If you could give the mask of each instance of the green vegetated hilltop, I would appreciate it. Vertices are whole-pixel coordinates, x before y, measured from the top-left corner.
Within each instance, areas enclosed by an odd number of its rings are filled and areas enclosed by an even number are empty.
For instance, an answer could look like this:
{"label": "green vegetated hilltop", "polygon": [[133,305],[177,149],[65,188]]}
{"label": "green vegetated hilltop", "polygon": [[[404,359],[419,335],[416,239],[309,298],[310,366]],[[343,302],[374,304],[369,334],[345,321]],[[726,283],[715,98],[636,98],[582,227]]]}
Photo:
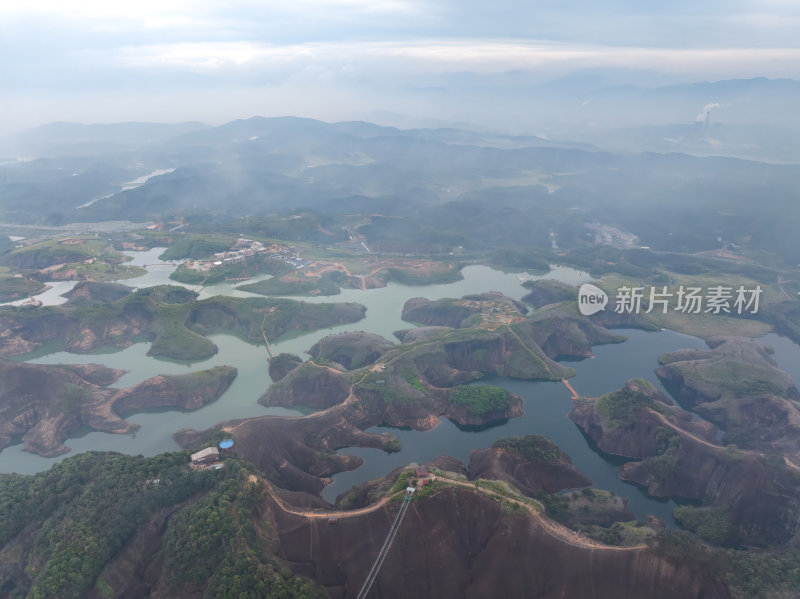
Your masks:
{"label": "green vegetated hilltop", "polygon": [[601,543],[617,546],[636,546],[655,539],[665,526],[656,519],[649,521],[638,521],[628,509],[626,500],[610,492],[592,487],[592,481],[573,466],[570,457],[549,439],[535,434],[496,440],[491,447],[471,452],[467,472],[469,480],[487,479],[503,481],[526,496],[534,499],[547,516],[567,527]]}
{"label": "green vegetated hilltop", "polygon": [[309,349],[308,353],[319,363],[332,362],[349,370],[357,369],[374,364],[381,356],[394,347],[395,344],[379,335],[365,332],[357,332],[355,333],[345,333],[325,336]]}
{"label": "green vegetated hilltop", "polygon": [[125,347],[140,339],[152,341],[148,354],[180,360],[195,360],[207,358],[216,353],[216,348],[206,335],[221,332],[234,333],[253,343],[263,343],[267,339],[275,340],[290,330],[310,330],[345,322],[354,322],[364,317],[365,308],[357,304],[311,304],[282,299],[217,297],[196,301],[196,293],[168,286],[142,289],[114,302],[66,307],[53,306],[36,308],[22,307],[0,308],[0,322],[7,333],[0,342],[0,355],[21,355],[34,351],[46,342],[60,341],[66,350],[78,353],[93,351],[104,346]]}
{"label": "green vegetated hilltop", "polygon": [[0,505],[4,515],[0,522],[0,577],[3,593],[11,597],[52,597],[65,598],[128,596],[172,597],[193,595],[211,597],[325,597],[321,589],[310,581],[292,574],[283,564],[274,542],[274,524],[265,502],[265,484],[251,467],[230,459],[221,470],[192,471],[188,466],[189,452],[178,452],[147,458],[90,452],[69,458],[37,476],[0,475]]}
{"label": "green vegetated hilltop", "polygon": [[15,301],[38,293],[46,289],[44,284],[26,277],[21,274],[12,272],[9,267],[0,267],[0,302]]}
{"label": "green vegetated hilltop", "polygon": [[70,237],[63,235],[59,235],[54,238],[18,248],[8,248],[0,254],[0,302],[18,300],[45,290],[43,281],[66,280],[81,280],[104,281],[133,278],[145,274],[145,270],[139,267],[125,264],[130,258],[115,250],[110,240],[83,236]]}
{"label": "green vegetated hilltop", "polygon": [[[187,451],[146,458],[91,452],[71,458],[36,476],[0,475],[0,502],[6,515],[0,524],[3,561],[0,573],[4,591],[12,595],[39,597],[104,597],[122,594],[158,597],[188,596],[225,597],[320,597],[356,592],[395,514],[389,505],[350,518],[344,513],[334,521],[311,508],[300,508],[298,515],[283,508],[289,494],[275,490],[254,468],[236,459],[226,458],[222,469],[191,470]],[[655,597],[679,597],[664,586],[677,575],[685,588],[720,596],[715,581],[690,565],[678,573],[669,563],[642,550],[608,555],[593,566],[588,552],[551,536],[505,495],[514,498],[507,490],[477,480],[478,490],[444,484],[420,500],[425,504],[410,512],[396,542],[412,549],[386,562],[382,580],[401,585],[403,575],[425,543],[433,521],[442,521],[436,549],[425,557],[431,564],[471,553],[491,561],[487,584],[495,586],[513,570],[526,574],[512,576],[514,591],[542,587],[535,577],[539,568],[517,569],[518,554],[535,557],[548,571],[561,572],[548,556],[556,553],[594,576],[608,575],[608,587],[616,592],[626,588]],[[471,584],[465,572],[457,571],[446,577],[434,575],[423,587],[443,596],[461,593]],[[565,574],[552,576],[547,584],[569,592],[576,591],[575,578]],[[516,550],[495,543],[510,534]],[[466,527],[474,533],[461,540],[457,531]],[[480,538],[495,541],[491,550],[481,546]],[[623,581],[625,571],[637,573],[633,581]],[[452,508],[453,501],[460,506],[458,515]]]}
{"label": "green vegetated hilltop", "polygon": [[3,256],[3,264],[21,271],[41,271],[34,275],[41,280],[78,279],[107,280],[133,278],[145,273],[143,268],[124,264],[131,259],[113,248],[113,244],[110,240],[103,238],[80,236],[71,237],[60,235],[54,238],[14,249]]}
{"label": "green vegetated hilltop", "polygon": [[347,276],[337,271],[332,273],[326,273],[318,277],[294,277],[290,279],[283,277],[275,277],[254,283],[241,285],[237,289],[267,296],[294,295],[336,295],[340,293],[343,286],[352,287],[349,283]]}

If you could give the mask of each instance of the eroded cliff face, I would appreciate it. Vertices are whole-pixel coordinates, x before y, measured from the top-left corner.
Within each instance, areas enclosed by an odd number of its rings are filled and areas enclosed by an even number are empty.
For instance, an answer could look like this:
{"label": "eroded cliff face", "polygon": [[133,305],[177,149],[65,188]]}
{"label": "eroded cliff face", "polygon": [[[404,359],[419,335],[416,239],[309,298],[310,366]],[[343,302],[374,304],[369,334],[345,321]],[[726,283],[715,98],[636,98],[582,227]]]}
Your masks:
{"label": "eroded cliff face", "polygon": [[534,340],[551,359],[581,359],[591,357],[592,353],[591,349],[593,345],[624,342],[626,337],[612,333],[603,327],[596,324],[588,318],[577,315],[566,310],[550,310],[547,315],[530,319],[517,326],[529,328]]}
{"label": "eroded cliff face", "polygon": [[100,387],[91,380],[115,382],[125,372],[96,365],[87,365],[80,369],[67,367],[32,365],[0,359],[0,447],[6,447],[14,436],[22,436],[25,450],[47,457],[58,455],[69,450],[62,444],[69,433],[80,426],[86,406],[98,403],[93,394],[100,392]]}
{"label": "eroded cliff face", "polygon": [[528,496],[534,496],[541,492],[550,493],[560,490],[587,486],[593,484],[589,478],[574,467],[568,455],[560,451],[553,459],[539,458],[528,458],[515,451],[502,448],[487,448],[470,451],[468,474],[470,480],[482,479],[505,480]]}
{"label": "eroded cliff face", "polygon": [[570,370],[555,362],[543,351],[529,334],[525,326],[520,326],[519,330],[505,330],[477,335],[472,338],[445,342],[443,346],[448,365],[458,370],[468,372],[477,371],[515,378],[554,380],[571,374]]}
{"label": "eroded cliff face", "polygon": [[350,403],[300,418],[267,416],[263,417],[222,423],[205,431],[180,431],[173,436],[182,448],[192,448],[201,446],[218,431],[223,431],[234,439],[237,455],[256,465],[266,477],[284,489],[318,494],[324,486],[322,478],[337,472],[355,469],[364,462],[361,458],[350,455],[338,455],[335,450],[346,447],[370,447],[388,450],[391,440],[388,436],[363,432],[368,428],[380,424],[380,418]]}
{"label": "eroded cliff face", "polygon": [[440,422],[440,416],[445,413],[445,401],[434,397],[421,400],[410,399],[406,400],[398,400],[387,402],[381,398],[368,394],[358,394],[364,408],[382,422],[394,426],[408,427],[420,431],[425,431],[433,428]]}
{"label": "eroded cliff face", "polygon": [[[703,571],[692,567],[676,566],[642,549],[591,549],[582,547],[577,535],[570,541],[552,535],[526,513],[510,513],[494,500],[464,488],[447,488],[412,503],[371,591],[371,597],[397,598],[442,597],[484,598],[489,597],[521,597],[602,599],[651,599],[728,598],[729,594],[724,584]],[[323,585],[331,597],[344,599],[356,595],[380,549],[398,506],[391,502],[379,510],[329,523],[326,519],[309,519],[284,512],[275,506],[272,510],[281,556],[294,572],[308,577]]]}
{"label": "eroded cliff face", "polygon": [[[83,499],[88,491],[101,498],[96,519],[124,524],[113,550],[102,548],[88,557],[80,553],[75,560],[98,568],[82,584],[80,596],[99,599],[112,587],[115,596],[129,599],[215,596],[234,583],[238,573],[269,586],[277,580],[277,570],[285,567],[321,586],[330,598],[355,598],[383,543],[400,504],[394,501],[339,514],[333,521],[307,496],[282,492],[233,459],[222,472],[185,474],[206,479],[190,489],[172,489],[163,495],[161,486],[143,479],[166,467],[161,485],[176,483],[185,467],[180,456],[118,459],[106,466],[102,453],[83,461],[85,482],[74,478],[75,466],[69,468],[71,493],[58,493],[66,526],[50,516],[44,528],[41,521],[21,522],[0,547],[0,581],[4,592],[26,595],[32,588],[41,589],[45,559],[55,559],[42,548],[53,536],[64,544],[74,527],[90,528],[89,539],[103,534],[83,521],[94,507]],[[696,565],[675,565],[643,548],[605,547],[592,543],[527,510],[514,509],[471,488],[447,486],[413,500],[371,590],[370,597],[458,598],[519,597],[610,599],[729,599],[726,585]],[[126,490],[137,497],[126,509],[140,501],[144,509],[128,518],[108,515],[119,505],[106,489],[105,477],[121,467],[142,476],[143,481],[128,480]],[[295,580],[290,589],[303,584],[307,596],[318,596],[307,581]],[[206,535],[202,528],[215,523],[224,532]],[[209,558],[208,552],[234,557],[231,561]],[[64,478],[52,472],[51,485],[63,484]],[[196,547],[198,539],[209,544],[207,550]],[[211,573],[209,577],[197,576],[197,568]],[[218,579],[226,567],[225,587]]]}
{"label": "eroded cliff face", "polygon": [[76,353],[86,353],[103,346],[126,347],[132,344],[134,339],[148,331],[152,322],[152,317],[144,314],[138,314],[133,310],[119,314],[117,318],[106,320],[99,318],[84,321],[73,317],[67,309],[50,309],[40,308],[41,312],[23,312],[7,313],[0,315],[0,352],[2,356],[20,355],[34,351],[49,341],[57,340],[63,343],[65,350]]}
{"label": "eroded cliff face", "polygon": [[520,417],[524,414],[524,402],[520,397],[515,396],[509,400],[508,405],[502,408],[485,411],[479,414],[473,413],[469,408],[451,403],[447,403],[445,416],[461,426],[479,427],[489,423]]}
{"label": "eroded cliff face", "polygon": [[0,314],[0,356],[22,355],[36,350],[46,341],[61,338],[68,325],[68,319],[64,314],[43,309],[21,311],[19,310],[12,313]]}
{"label": "eroded cliff face", "polygon": [[342,374],[326,367],[317,366],[309,361],[291,370],[280,382],[271,385],[267,391],[258,401],[264,405],[289,407],[299,405],[322,409],[330,407],[343,402],[349,394],[350,383]]}
{"label": "eroded cliff face", "polygon": [[556,303],[576,301],[577,295],[577,287],[572,285],[551,279],[540,279],[535,281],[525,283],[524,286],[531,290],[521,299],[537,308]]}
{"label": "eroded cliff face", "polygon": [[704,505],[724,509],[741,542],[749,544],[766,545],[789,543],[795,544],[800,532],[800,483],[795,475],[779,462],[772,462],[759,455],[726,450],[702,443],[690,437],[682,437],[678,448],[661,457],[639,462],[630,462],[620,467],[620,477],[646,486],[650,494],[664,497],[675,496],[697,500]]}
{"label": "eroded cliff face", "polygon": [[278,382],[287,376],[291,371],[299,366],[303,363],[301,358],[293,354],[285,353],[281,353],[269,360],[268,372],[270,377],[274,382]]}
{"label": "eroded cliff face", "polygon": [[771,357],[771,348],[750,339],[726,337],[709,339],[710,350],[677,351],[661,356],[662,366],[655,371],[666,387],[682,401],[692,405],[695,411],[720,424],[726,431],[724,442],[762,451],[778,451],[800,461],[800,410],[797,405],[800,394],[790,376],[777,368]]}
{"label": "eroded cliff face", "polygon": [[621,478],[642,484],[653,496],[675,496],[692,499],[725,511],[741,540],[746,543],[769,544],[789,542],[800,533],[800,481],[779,456],[721,446],[716,443],[713,428],[692,422],[688,413],[675,406],[667,406],[645,393],[632,393],[630,381],[627,388],[596,399],[578,400],[570,416],[605,452],[643,460],[624,464],[620,469]]}
{"label": "eroded cliff face", "polygon": [[427,326],[442,326],[454,328],[458,328],[472,315],[480,312],[479,308],[466,306],[456,300],[438,300],[434,301],[419,297],[410,299],[405,303],[402,314],[402,319],[408,322],[416,323]]}
{"label": "eroded cliff face", "polygon": [[325,337],[313,345],[308,352],[311,356],[334,362],[349,370],[360,368],[372,364],[395,345],[379,335],[362,332],[348,332]]}
{"label": "eroded cliff face", "polygon": [[97,304],[107,303],[119,300],[129,295],[134,291],[131,287],[119,283],[84,281],[80,281],[69,291],[62,296],[69,298],[67,304],[71,306]]}
{"label": "eroded cliff face", "polygon": [[107,388],[125,373],[99,365],[59,366],[26,364],[0,359],[0,448],[9,445],[14,436],[22,436],[23,450],[47,457],[59,455],[70,451],[63,443],[79,426],[88,426],[96,430],[113,433],[127,433],[137,429],[119,415],[150,407],[179,407],[185,409],[195,409],[218,398],[228,387],[236,375],[236,368],[219,367],[203,372],[177,376],[157,376],[131,388],[119,390]]}
{"label": "eroded cliff face", "polygon": [[134,387],[121,390],[111,398],[114,411],[121,414],[133,412],[144,408],[163,407],[175,407],[187,410],[195,410],[215,400],[225,392],[237,376],[237,369],[229,366],[219,366],[208,370],[186,375],[160,375],[147,380]]}
{"label": "eroded cliff face", "polygon": [[678,434],[665,423],[664,418],[680,427],[690,429],[705,440],[712,439],[717,431],[712,427],[701,423],[693,423],[690,414],[676,406],[646,381],[632,378],[621,390],[610,393],[600,398],[581,398],[575,401],[569,416],[605,452],[625,457],[641,458],[659,455],[668,448],[670,437]]}

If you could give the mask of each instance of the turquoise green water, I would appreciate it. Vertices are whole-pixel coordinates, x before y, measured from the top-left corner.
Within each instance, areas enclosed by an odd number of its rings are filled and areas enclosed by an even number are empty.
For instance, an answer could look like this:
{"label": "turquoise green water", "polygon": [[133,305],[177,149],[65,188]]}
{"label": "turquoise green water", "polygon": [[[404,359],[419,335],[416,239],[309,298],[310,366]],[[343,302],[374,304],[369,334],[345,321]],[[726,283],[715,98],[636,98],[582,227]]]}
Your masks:
{"label": "turquoise green water", "polygon": [[[109,450],[132,454],[153,455],[178,448],[171,436],[181,428],[204,429],[225,420],[270,414],[299,415],[296,411],[280,408],[266,408],[256,403],[270,384],[266,349],[229,335],[211,336],[220,351],[210,359],[190,364],[171,362],[146,356],[150,344],[140,342],[119,352],[79,355],[56,351],[29,361],[44,364],[95,362],[128,371],[115,386],[129,387],[158,374],[181,374],[218,365],[236,365],[240,374],[222,398],[194,412],[167,409],[129,415],[128,420],[141,426],[134,435],[118,435],[89,431],[65,441],[71,452],[54,460],[23,452],[19,444],[0,451],[0,472],[34,473],[45,469],[64,457],[88,450]],[[467,462],[471,450],[490,446],[496,439],[512,435],[541,434],[552,439],[571,456],[576,466],[593,479],[596,486],[614,491],[629,499],[629,507],[640,519],[652,512],[670,523],[674,502],[653,499],[637,486],[619,481],[617,469],[622,460],[602,454],[567,417],[572,405],[562,383],[532,382],[488,377],[480,383],[500,385],[525,398],[525,416],[478,431],[462,431],[446,419],[427,433],[393,429],[403,443],[403,450],[395,455],[364,448],[349,448],[341,451],[363,457],[366,463],[355,471],[337,474],[322,495],[330,501],[351,486],[385,474],[398,465],[429,461],[445,453]],[[463,270],[464,279],[454,283],[412,287],[391,282],[387,287],[369,290],[345,290],[335,297],[295,298],[308,302],[355,301],[368,307],[365,320],[271,341],[274,352],[291,352],[306,358],[306,351],[323,336],[348,331],[369,331],[396,342],[393,332],[412,326],[400,319],[404,303],[415,296],[436,299],[496,290],[518,300],[526,293],[520,281],[542,277],[504,273],[484,266],[470,266]],[[595,358],[569,364],[578,372],[571,382],[582,395],[599,395],[621,387],[629,377],[644,377],[659,385],[653,371],[660,353],[686,347],[705,347],[700,339],[670,331],[650,332],[625,330],[628,342],[594,348]],[[131,264],[147,265],[148,274],[123,283],[140,287],[174,282],[168,278],[176,265],[157,263],[161,248],[142,253],[130,252],[134,259]],[[797,380],[800,376],[800,347],[786,339],[772,334],[761,339],[775,347],[777,363]],[[588,274],[568,268],[557,268],[544,276],[577,285],[590,280]],[[216,295],[250,296],[227,283],[204,288],[186,286],[200,291],[201,298]],[[374,431],[388,430],[377,426]]]}
{"label": "turquoise green water", "polygon": [[[333,482],[324,489],[323,496],[330,501],[353,485],[384,475],[396,467],[413,462],[428,462],[443,454],[450,455],[468,464],[470,451],[487,447],[500,438],[529,434],[547,436],[571,457],[575,466],[591,478],[596,487],[613,491],[629,500],[629,508],[639,519],[653,513],[669,523],[673,523],[672,512],[676,504],[671,500],[659,500],[650,497],[637,485],[620,481],[617,467],[626,460],[603,454],[568,417],[572,404],[569,393],[561,382],[523,381],[493,376],[482,379],[478,384],[489,384],[503,387],[522,397],[525,403],[524,415],[475,432],[464,432],[446,418],[430,431],[422,432],[376,427],[369,432],[391,431],[399,437],[403,445],[403,450],[395,454],[386,454],[375,449],[349,448],[340,452],[362,456],[367,462],[355,471],[334,475]],[[646,378],[664,391],[653,371],[658,366],[657,357],[662,353],[682,348],[705,348],[703,340],[671,331],[648,332],[637,330],[614,331],[629,337],[625,343],[593,347],[594,358],[568,364],[578,373],[569,381],[580,395],[598,396],[619,388],[631,377]]]}
{"label": "turquoise green water", "polygon": [[[266,408],[256,403],[271,383],[268,373],[267,351],[263,345],[253,345],[231,335],[216,335],[211,338],[220,350],[210,359],[189,364],[169,361],[146,356],[150,343],[137,343],[123,350],[111,353],[80,354],[57,352],[39,356],[29,362],[41,364],[65,364],[96,363],[128,371],[114,386],[122,388],[132,386],[158,374],[182,374],[219,365],[236,365],[239,374],[231,387],[217,401],[192,412],[165,410],[131,415],[126,419],[141,426],[134,435],[115,435],[93,431],[64,442],[73,451],[57,458],[44,458],[23,451],[19,444],[0,451],[0,472],[34,473],[43,470],[64,457],[87,450],[109,450],[133,454],[151,455],[179,448],[172,438],[173,433],[182,428],[204,429],[225,420],[272,414],[300,414],[283,408]],[[342,294],[328,298],[304,298],[311,302],[334,301],[356,301],[367,306],[366,318],[356,323],[338,326],[271,341],[273,352],[289,352],[308,357],[305,353],[322,336],[347,331],[368,331],[382,335],[395,342],[392,332],[411,326],[400,319],[403,305],[409,298],[423,296],[433,299],[496,290],[518,299],[526,292],[516,274],[503,273],[483,266],[472,266],[464,269],[464,280],[449,284],[425,286],[406,286],[393,283],[384,288],[368,290],[345,290]],[[136,257],[131,264],[148,265],[148,275],[124,282],[129,285],[140,287],[170,282],[168,278],[175,265],[150,265],[158,263],[157,257],[164,249],[156,249],[141,253],[129,252]],[[579,283],[588,279],[588,275],[571,269],[560,268],[550,274],[569,282]],[[201,297],[224,294],[252,295],[234,290],[230,283],[202,288]]]}

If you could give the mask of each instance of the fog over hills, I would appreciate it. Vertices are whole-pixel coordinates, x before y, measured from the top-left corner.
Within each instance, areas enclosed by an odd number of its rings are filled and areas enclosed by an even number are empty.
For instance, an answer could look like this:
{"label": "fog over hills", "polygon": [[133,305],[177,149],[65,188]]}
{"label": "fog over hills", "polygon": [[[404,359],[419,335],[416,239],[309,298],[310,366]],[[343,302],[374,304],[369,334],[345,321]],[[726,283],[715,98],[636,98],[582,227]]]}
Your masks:
{"label": "fog over hills", "polygon": [[[405,88],[395,97],[406,101],[381,103],[382,109],[364,105],[345,110],[346,103],[331,101],[330,117],[324,111],[306,109],[299,103],[294,109],[277,101],[265,102],[260,110],[257,103],[232,114],[292,114],[320,116],[327,121],[343,121],[342,116],[398,127],[408,135],[422,132],[406,130],[446,128],[518,136],[533,136],[561,142],[586,143],[606,148],[634,151],[674,151],[705,155],[723,155],[785,163],[800,161],[794,141],[800,128],[796,108],[800,100],[800,82],[793,79],[751,78],[681,82],[654,71],[597,68],[582,70],[543,81],[528,72],[511,70],[498,73],[441,74],[436,87],[423,92],[423,87]],[[101,150],[116,151],[119,145],[148,145],[200,131],[208,127],[195,121],[164,127],[154,124],[95,125],[78,130],[71,123],[53,123],[0,138],[0,157],[27,157]],[[185,105],[182,115],[200,116],[219,124],[219,112],[209,107],[201,109],[177,96],[175,103]],[[368,129],[340,124],[336,129],[357,136],[367,135]],[[663,130],[668,126],[681,128],[679,135]],[[229,124],[222,130],[233,132],[238,125]],[[292,134],[299,135],[301,130],[295,125]],[[526,145],[541,145],[528,139]]]}
{"label": "fog over hills", "polygon": [[800,3],[783,0],[649,2],[416,0],[140,0],[133,2],[0,2],[0,422],[0,598],[325,597],[577,597],[588,599],[762,599],[800,596],[800,39]]}
{"label": "fog over hills", "polygon": [[[11,142],[40,148],[42,158],[27,161],[9,160],[0,167],[0,217],[1,221],[55,225],[121,219],[139,222],[168,216],[189,218],[210,211],[219,219],[236,219],[251,215],[288,215],[311,211],[329,215],[358,213],[375,215],[363,231],[374,243],[397,249],[419,242],[435,251],[516,246],[550,248],[555,237],[560,248],[579,246],[592,236],[584,223],[607,222],[639,236],[640,244],[663,250],[695,251],[719,248],[722,243],[750,244],[788,258],[800,249],[792,233],[800,224],[793,209],[800,167],[722,157],[702,158],[681,153],[621,152],[585,144],[455,129],[401,129],[362,122],[327,123],[298,117],[252,118],[212,127],[190,122],[179,125],[138,124],[102,125],[52,124],[18,135]],[[604,140],[620,149],[649,144],[659,150],[696,149],[698,154],[715,153],[731,138],[743,148],[750,136],[766,130],[757,126],[733,126],[702,122],[661,128],[627,129]]]}

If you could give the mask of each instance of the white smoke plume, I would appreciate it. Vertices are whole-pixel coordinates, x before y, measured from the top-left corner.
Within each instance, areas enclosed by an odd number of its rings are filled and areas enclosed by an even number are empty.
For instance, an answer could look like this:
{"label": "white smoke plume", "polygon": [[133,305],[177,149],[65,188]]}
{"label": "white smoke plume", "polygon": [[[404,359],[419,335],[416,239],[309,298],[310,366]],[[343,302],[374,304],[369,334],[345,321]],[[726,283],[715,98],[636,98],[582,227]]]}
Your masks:
{"label": "white smoke plume", "polygon": [[702,110],[696,117],[696,122],[703,122],[707,119],[709,115],[712,110],[721,106],[719,103],[713,102],[715,103],[708,103],[704,105]]}

